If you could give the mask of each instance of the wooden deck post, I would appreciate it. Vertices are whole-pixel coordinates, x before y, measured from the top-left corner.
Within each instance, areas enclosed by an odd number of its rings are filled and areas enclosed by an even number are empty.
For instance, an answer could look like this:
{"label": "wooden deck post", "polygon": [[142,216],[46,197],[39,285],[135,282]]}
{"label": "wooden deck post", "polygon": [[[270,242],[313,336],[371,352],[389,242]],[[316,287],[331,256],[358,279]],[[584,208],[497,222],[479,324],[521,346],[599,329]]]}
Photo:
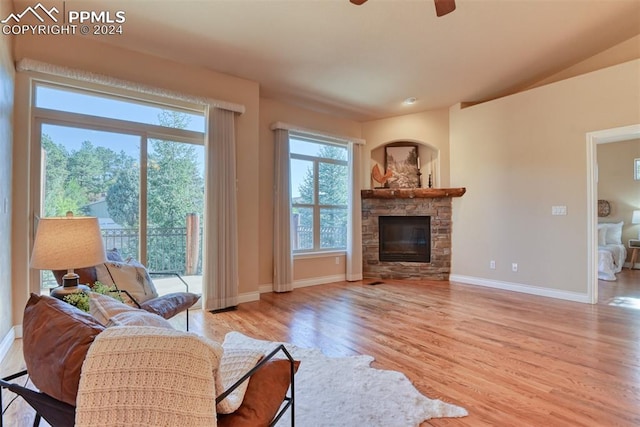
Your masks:
{"label": "wooden deck post", "polygon": [[195,213],[191,213],[186,216],[186,262],[185,269],[186,275],[193,275],[197,273],[200,246],[199,243],[199,216]]}

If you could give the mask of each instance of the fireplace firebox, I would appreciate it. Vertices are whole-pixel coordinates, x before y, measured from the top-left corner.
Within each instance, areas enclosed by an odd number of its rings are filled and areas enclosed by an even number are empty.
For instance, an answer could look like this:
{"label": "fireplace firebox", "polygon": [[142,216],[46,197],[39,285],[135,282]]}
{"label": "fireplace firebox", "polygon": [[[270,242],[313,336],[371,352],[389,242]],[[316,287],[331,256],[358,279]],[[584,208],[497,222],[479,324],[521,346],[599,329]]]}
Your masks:
{"label": "fireplace firebox", "polygon": [[431,263],[431,216],[379,216],[379,260],[391,262],[406,262]]}

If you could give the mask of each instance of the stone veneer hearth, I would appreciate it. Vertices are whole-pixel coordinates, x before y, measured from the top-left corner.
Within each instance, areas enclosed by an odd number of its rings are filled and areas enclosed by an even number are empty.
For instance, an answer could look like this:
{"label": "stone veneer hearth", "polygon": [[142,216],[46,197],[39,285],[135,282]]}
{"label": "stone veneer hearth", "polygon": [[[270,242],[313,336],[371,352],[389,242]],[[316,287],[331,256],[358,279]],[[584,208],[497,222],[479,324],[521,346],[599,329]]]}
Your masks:
{"label": "stone veneer hearth", "polygon": [[[448,188],[426,189],[419,188],[415,189],[378,189],[361,191],[362,201],[362,233],[363,255],[363,278],[400,279],[417,279],[448,280],[450,272],[451,261],[452,197],[461,197],[465,192],[466,188]],[[384,262],[379,260],[379,223],[377,219],[381,216],[431,216],[431,262],[427,263],[405,262]]]}

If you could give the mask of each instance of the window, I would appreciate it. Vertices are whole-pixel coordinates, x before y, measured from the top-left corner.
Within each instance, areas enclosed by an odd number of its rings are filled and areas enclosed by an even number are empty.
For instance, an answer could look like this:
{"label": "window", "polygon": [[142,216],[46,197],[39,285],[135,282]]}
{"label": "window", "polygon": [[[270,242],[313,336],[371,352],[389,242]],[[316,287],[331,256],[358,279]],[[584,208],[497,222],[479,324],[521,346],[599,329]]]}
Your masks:
{"label": "window", "polygon": [[[205,118],[202,112],[195,112],[176,107],[131,99],[102,93],[98,93],[66,87],[61,87],[43,84],[37,84],[35,93],[35,105],[40,108],[114,119],[133,121],[137,123],[166,126],[176,129],[185,129],[204,133],[205,123]],[[179,115],[181,121],[159,121],[159,117],[169,114]]]}
{"label": "window", "polygon": [[634,159],[634,179],[636,180],[640,180],[640,158],[636,158],[638,159]]}
{"label": "window", "polygon": [[[125,258],[134,257],[154,271],[176,271],[195,282],[202,274],[201,249],[204,224],[201,220],[204,213],[204,161],[205,119],[204,112],[180,107],[46,83],[36,82],[33,116],[39,132],[33,153],[40,158],[40,188],[33,197],[41,216],[64,216],[66,212],[98,217],[105,245],[108,249],[116,247]],[[44,291],[55,284],[50,272],[42,272],[41,283]],[[159,292],[174,290],[167,279],[157,279]]]}
{"label": "window", "polygon": [[310,252],[346,249],[347,235],[348,205],[349,156],[347,146],[297,134],[290,134],[290,161],[292,216],[292,251],[297,252]]}

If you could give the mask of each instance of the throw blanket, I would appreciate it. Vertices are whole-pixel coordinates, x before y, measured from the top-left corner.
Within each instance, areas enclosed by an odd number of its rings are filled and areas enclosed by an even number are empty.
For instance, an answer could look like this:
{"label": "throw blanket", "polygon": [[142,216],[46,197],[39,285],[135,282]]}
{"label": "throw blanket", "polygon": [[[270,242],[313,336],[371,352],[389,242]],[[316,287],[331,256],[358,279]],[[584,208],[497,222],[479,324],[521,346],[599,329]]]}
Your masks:
{"label": "throw blanket", "polygon": [[116,327],[107,329],[99,334],[90,348],[83,364],[76,406],[76,427],[99,426],[179,426],[216,426],[215,379],[223,351],[219,344],[191,333],[156,327]]}

